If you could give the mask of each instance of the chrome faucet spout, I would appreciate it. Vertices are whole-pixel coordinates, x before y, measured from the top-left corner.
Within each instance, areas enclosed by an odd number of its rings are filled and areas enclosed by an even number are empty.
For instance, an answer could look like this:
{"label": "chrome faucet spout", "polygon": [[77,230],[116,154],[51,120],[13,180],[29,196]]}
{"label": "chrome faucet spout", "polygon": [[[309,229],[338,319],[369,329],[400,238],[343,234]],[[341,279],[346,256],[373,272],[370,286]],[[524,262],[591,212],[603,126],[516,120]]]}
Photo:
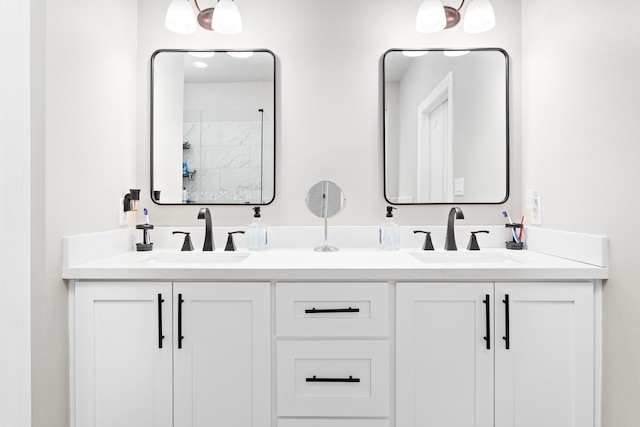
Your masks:
{"label": "chrome faucet spout", "polygon": [[444,250],[457,250],[457,244],[456,246],[454,227],[455,219],[464,219],[464,215],[462,210],[458,207],[453,207],[450,211],[448,217],[445,245]]}
{"label": "chrome faucet spout", "polygon": [[211,214],[209,208],[201,208],[198,214],[198,219],[205,219],[205,238],[204,240],[203,251],[214,251],[215,247],[213,239],[212,224]]}

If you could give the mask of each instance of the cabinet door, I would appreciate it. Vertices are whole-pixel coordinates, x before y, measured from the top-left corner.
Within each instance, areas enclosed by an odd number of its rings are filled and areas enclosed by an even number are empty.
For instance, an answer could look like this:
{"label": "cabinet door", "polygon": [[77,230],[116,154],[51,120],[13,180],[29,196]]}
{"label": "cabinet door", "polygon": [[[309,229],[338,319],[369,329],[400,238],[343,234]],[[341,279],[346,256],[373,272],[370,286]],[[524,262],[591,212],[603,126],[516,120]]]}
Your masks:
{"label": "cabinet door", "polygon": [[175,427],[223,426],[244,427],[266,427],[271,425],[270,304],[270,283],[174,283],[175,325],[176,330],[174,348],[174,395]]}
{"label": "cabinet door", "polygon": [[593,283],[506,283],[496,285],[496,427],[560,427],[575,426],[586,427],[594,425],[594,314]]}
{"label": "cabinet door", "polygon": [[130,427],[172,427],[172,380],[171,283],[130,283],[80,282],[75,285],[75,342],[73,355],[75,359],[74,390],[75,425],[79,427],[100,427],[107,426]]}
{"label": "cabinet door", "polygon": [[397,306],[396,401],[396,427],[493,427],[493,337],[491,333],[493,314],[493,285],[489,283],[398,283],[396,299]]}

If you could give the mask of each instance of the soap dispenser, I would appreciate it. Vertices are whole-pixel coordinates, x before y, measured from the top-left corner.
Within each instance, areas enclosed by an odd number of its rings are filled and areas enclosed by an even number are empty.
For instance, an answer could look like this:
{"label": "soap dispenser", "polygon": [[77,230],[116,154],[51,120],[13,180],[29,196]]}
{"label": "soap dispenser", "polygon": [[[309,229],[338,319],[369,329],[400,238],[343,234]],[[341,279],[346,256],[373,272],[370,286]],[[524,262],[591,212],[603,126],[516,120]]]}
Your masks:
{"label": "soap dispenser", "polygon": [[254,210],[253,221],[249,224],[247,232],[247,246],[249,250],[261,250],[266,248],[267,244],[267,228],[261,224],[261,218],[260,207],[254,207],[253,210]]}
{"label": "soap dispenser", "polygon": [[400,238],[399,233],[399,227],[393,220],[393,210],[397,208],[391,206],[387,206],[387,211],[385,221],[379,226],[379,247],[384,250],[398,250],[400,246],[399,242]]}

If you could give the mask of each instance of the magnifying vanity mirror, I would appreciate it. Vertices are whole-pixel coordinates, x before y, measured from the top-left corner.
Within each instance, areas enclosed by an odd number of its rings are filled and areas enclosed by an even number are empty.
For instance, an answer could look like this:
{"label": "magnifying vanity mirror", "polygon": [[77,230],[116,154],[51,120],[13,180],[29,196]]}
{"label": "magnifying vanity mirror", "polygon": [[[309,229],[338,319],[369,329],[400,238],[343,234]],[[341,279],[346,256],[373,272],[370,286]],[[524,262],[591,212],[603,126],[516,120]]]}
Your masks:
{"label": "magnifying vanity mirror", "polygon": [[164,49],[154,52],[151,58],[151,187],[153,201],[159,204],[241,204],[264,205],[273,201],[275,194],[275,57],[269,50],[247,50],[237,51],[221,50],[193,51]]}
{"label": "magnifying vanity mirror", "polygon": [[497,204],[506,202],[509,194],[509,174],[508,55],[504,50],[495,48],[465,50],[426,49],[422,50],[390,49],[383,56],[384,156],[384,192],[386,200],[392,204]]}
{"label": "magnifying vanity mirror", "polygon": [[328,224],[327,219],[334,216],[343,210],[346,205],[346,199],[340,187],[332,181],[320,181],[311,187],[307,195],[306,202],[307,206],[312,213],[317,216],[324,219],[324,244],[313,249],[319,252],[332,252],[339,251],[337,247],[328,244]]}

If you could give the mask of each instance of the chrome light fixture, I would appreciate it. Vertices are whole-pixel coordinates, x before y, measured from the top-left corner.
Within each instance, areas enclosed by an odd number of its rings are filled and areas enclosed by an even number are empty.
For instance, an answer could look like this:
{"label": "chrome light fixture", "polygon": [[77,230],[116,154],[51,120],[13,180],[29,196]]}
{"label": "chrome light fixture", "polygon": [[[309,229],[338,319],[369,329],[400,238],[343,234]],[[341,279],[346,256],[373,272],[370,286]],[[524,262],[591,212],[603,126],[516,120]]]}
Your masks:
{"label": "chrome light fixture", "polygon": [[[449,6],[444,6],[440,0],[424,0],[419,9],[416,19],[416,30],[422,33],[434,33],[444,29],[455,27],[461,21],[461,16],[460,11],[466,1],[463,0],[457,9]],[[491,29],[495,26],[495,16],[493,8],[489,0],[472,0],[467,8],[463,26],[464,31],[470,33],[479,33],[487,31]]]}
{"label": "chrome light fixture", "polygon": [[180,34],[192,34],[197,30],[196,21],[201,28],[223,34],[239,34],[242,30],[242,22],[239,10],[233,0],[218,0],[217,4],[213,7],[201,9],[197,0],[193,0],[198,11],[197,18],[193,9],[187,0],[172,0],[167,11],[165,22],[166,28],[173,32]]}

